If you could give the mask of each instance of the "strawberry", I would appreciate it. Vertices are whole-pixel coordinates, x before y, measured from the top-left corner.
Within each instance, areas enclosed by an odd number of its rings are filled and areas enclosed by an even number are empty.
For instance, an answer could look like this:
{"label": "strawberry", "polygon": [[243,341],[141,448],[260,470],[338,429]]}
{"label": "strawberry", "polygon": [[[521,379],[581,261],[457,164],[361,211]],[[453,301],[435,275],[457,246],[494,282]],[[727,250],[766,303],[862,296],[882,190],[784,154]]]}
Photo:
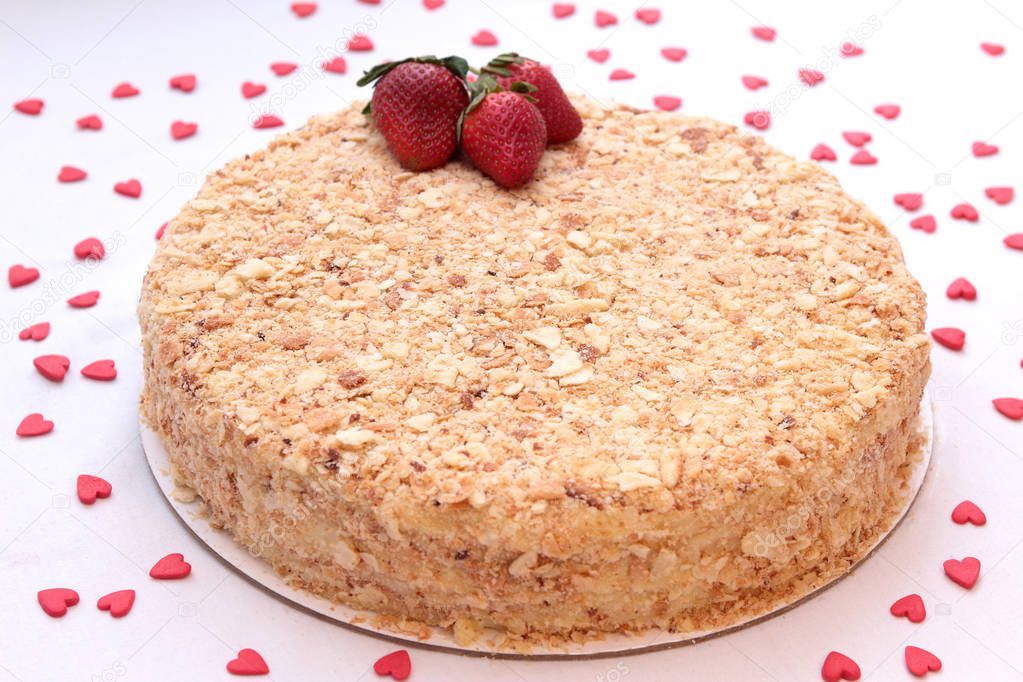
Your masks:
{"label": "strawberry", "polygon": [[521,82],[515,82],[508,88],[500,86],[490,75],[482,75],[472,86],[473,98],[460,119],[458,129],[462,149],[478,169],[506,188],[518,187],[528,182],[535,172],[543,155],[547,139],[547,131],[543,116],[527,93],[534,87]]}
{"label": "strawberry", "polygon": [[373,97],[363,112],[371,115],[374,123],[403,167],[416,171],[423,171],[440,166],[450,159],[457,149],[457,120],[469,102],[465,81],[468,65],[465,60],[458,57],[437,58],[432,56],[426,56],[381,64],[366,72],[357,84],[361,86],[374,82]]}
{"label": "strawberry", "polygon": [[555,144],[570,141],[580,134],[583,124],[579,114],[572,105],[555,77],[549,69],[535,61],[522,57],[516,53],[505,53],[493,59],[482,71],[494,76],[498,84],[506,88],[516,81],[528,83],[536,88],[531,94],[544,119],[547,129],[547,144]]}

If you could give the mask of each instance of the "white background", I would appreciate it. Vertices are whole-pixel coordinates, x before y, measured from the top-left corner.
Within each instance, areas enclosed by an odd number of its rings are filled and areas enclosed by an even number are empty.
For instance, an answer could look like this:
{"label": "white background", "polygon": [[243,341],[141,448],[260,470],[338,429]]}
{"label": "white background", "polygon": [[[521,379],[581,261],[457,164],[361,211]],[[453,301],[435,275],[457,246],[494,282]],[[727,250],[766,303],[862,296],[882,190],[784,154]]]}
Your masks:
{"label": "white background", "polygon": [[[983,197],[983,187],[1017,183],[1023,150],[1023,7],[1012,1],[660,2],[664,19],[650,27],[630,18],[638,3],[607,0],[599,6],[620,16],[617,28],[595,28],[592,2],[581,2],[574,17],[555,22],[548,2],[453,0],[431,13],[416,0],[393,0],[374,7],[349,0],[323,1],[317,14],[299,21],[284,0],[0,0],[0,269],[17,262],[42,269],[40,282],[14,291],[0,284],[0,680],[228,680],[224,666],[242,646],[262,652],[276,680],[373,680],[372,663],[394,645],[347,631],[292,609],[234,574],[194,541],[163,501],[144,460],[136,430],[140,359],[134,307],[157,227],[176,213],[205,175],[231,158],[264,145],[276,132],[249,128],[252,112],[274,111],[291,127],[357,97],[356,74],[387,57],[458,52],[478,63],[506,48],[551,63],[568,88],[648,107],[657,93],[683,97],[683,111],[740,123],[746,110],[773,108],[770,142],[801,158],[822,141],[840,154],[833,168],[849,191],[871,205],[901,239],[911,267],[930,295],[930,327],[957,326],[968,331],[965,351],[933,350],[937,441],[932,470],[911,516],[877,555],[835,588],[782,617],[711,642],[655,654],[584,662],[514,662],[471,659],[413,649],[413,680],[544,681],[815,680],[825,653],[835,648],[857,659],[867,680],[909,680],[901,655],[906,643],[928,648],[944,660],[942,679],[1023,679],[1023,562],[1022,425],[994,412],[991,398],[1023,395],[1023,255],[1000,244],[1005,234],[1023,231],[1020,200],[1002,208]],[[316,66],[355,30],[366,32],[377,46],[372,53],[347,54],[348,75],[325,74]],[[36,590],[58,586],[74,587],[83,599],[64,619],[50,619],[36,605]],[[924,213],[934,213],[940,226],[934,235],[912,230],[892,194],[925,191]],[[982,578],[970,593],[944,578],[942,560],[967,555],[981,558]],[[152,562],[170,551],[182,551],[194,567],[188,580],[162,583],[146,577]],[[871,131],[877,167],[850,167],[842,130]],[[100,474],[114,485],[113,497],[86,508],[74,496],[78,473]],[[133,613],[118,621],[94,608],[99,595],[129,587],[139,592]],[[72,358],[72,370],[62,385],[46,382],[32,367],[33,356],[59,352]],[[923,595],[930,615],[920,626],[887,614],[889,603],[911,591]],[[94,269],[74,261],[71,246],[88,235],[107,240],[111,253]],[[14,429],[28,412],[41,412],[57,423],[54,433],[37,439],[16,439]],[[951,524],[950,509],[967,497],[982,505],[990,520],[985,528]],[[77,370],[99,357],[115,359],[121,375],[111,385],[84,380]],[[975,303],[946,300],[943,289],[957,276],[969,276],[981,293]],[[15,340],[24,324],[44,320],[54,325],[50,338],[39,344]],[[813,90],[798,86],[797,68],[817,64],[828,78]],[[103,292],[96,308],[75,311],[64,299],[92,288]],[[11,111],[12,102],[31,96],[46,99],[43,115],[32,117]],[[949,208],[967,200],[982,212],[977,224],[950,220]],[[62,186],[54,178],[64,163],[88,170],[87,181]],[[199,87],[188,95],[167,88],[170,76],[196,72]],[[199,123],[197,136],[175,143],[167,129],[177,119]],[[115,181],[140,179],[144,194],[136,201],[112,193]],[[499,48],[471,48],[468,38],[482,27],[497,33]],[[828,59],[852,35],[867,51],[854,59]],[[998,144],[1001,154],[978,160],[968,153],[975,139]],[[104,119],[101,132],[76,131],[74,119],[94,112]],[[245,79],[269,85],[267,95],[247,101],[238,92]],[[113,100],[109,91],[124,79],[142,89],[137,98]],[[749,27],[763,23],[779,29],[773,44],[751,39]],[[287,79],[274,77],[267,65],[283,59],[303,66]],[[872,113],[874,105],[900,103],[903,114],[891,123]],[[750,93],[738,81],[743,73],[766,77],[771,87]],[[659,56],[663,46],[685,46],[690,57],[677,65]],[[994,59],[978,49],[982,40],[1006,44],[1007,54]],[[603,47],[613,54],[603,66],[585,58],[586,50]],[[633,81],[608,82],[613,67],[637,73]]]}

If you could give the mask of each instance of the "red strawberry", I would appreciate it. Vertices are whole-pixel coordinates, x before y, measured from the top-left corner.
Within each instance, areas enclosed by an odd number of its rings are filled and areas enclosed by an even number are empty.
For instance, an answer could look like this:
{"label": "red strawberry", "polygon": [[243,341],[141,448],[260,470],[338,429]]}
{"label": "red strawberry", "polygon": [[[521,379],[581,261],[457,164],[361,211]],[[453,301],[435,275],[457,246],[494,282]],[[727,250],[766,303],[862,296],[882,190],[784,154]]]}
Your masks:
{"label": "red strawberry", "polygon": [[559,83],[550,70],[537,62],[520,56],[515,53],[508,53],[497,56],[482,71],[493,75],[500,86],[506,89],[510,88],[513,82],[520,81],[534,86],[537,90],[529,92],[542,115],[547,129],[547,144],[555,144],[570,141],[580,134],[583,124],[580,116],[564,93]]}
{"label": "red strawberry", "polygon": [[532,86],[519,82],[513,83],[514,90],[501,89],[490,75],[484,75],[474,84],[472,101],[460,120],[459,133],[462,148],[478,169],[505,188],[515,188],[528,182],[535,172],[543,155],[548,136],[543,116],[540,111],[522,92],[531,90]]}
{"label": "red strawberry", "polygon": [[366,72],[357,84],[361,86],[375,81],[372,101],[363,111],[371,115],[374,123],[403,167],[418,172],[444,165],[457,151],[457,124],[460,114],[470,102],[464,79],[469,67],[464,59],[454,56],[441,59],[431,56],[426,56],[402,61],[381,64]]}

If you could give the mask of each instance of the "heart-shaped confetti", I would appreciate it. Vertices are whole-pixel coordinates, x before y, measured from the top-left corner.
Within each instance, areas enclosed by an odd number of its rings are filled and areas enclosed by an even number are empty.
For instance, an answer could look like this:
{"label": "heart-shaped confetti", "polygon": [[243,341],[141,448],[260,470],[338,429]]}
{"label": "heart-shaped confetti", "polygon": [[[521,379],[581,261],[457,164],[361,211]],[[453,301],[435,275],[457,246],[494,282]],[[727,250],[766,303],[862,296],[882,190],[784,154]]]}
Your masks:
{"label": "heart-shaped confetti", "polygon": [[274,62],[269,66],[275,75],[282,77],[290,74],[298,68],[297,64],[289,62]]}
{"label": "heart-shaped confetti", "polygon": [[837,651],[831,651],[826,657],[821,669],[821,677],[827,682],[838,682],[841,680],[854,681],[860,679],[861,673],[860,669],[857,663],[847,656]]}
{"label": "heart-shaped confetti", "polygon": [[826,144],[818,144],[811,150],[810,159],[817,161],[837,161],[837,156],[834,150]]}
{"label": "heart-shaped confetti", "polygon": [[659,22],[661,18],[661,12],[659,9],[651,8],[642,8],[636,10],[634,15],[637,20],[648,25],[653,25]]}
{"label": "heart-shaped confetti", "polygon": [[88,364],[79,371],[85,377],[93,380],[104,381],[111,381],[117,378],[117,373],[114,361],[109,359],[101,359]]}
{"label": "heart-shaped confetti", "polygon": [[1023,233],[1014,233],[1004,238],[1003,242],[1007,247],[1018,250],[1023,250]]}
{"label": "heart-shaped confetti", "polygon": [[765,130],[770,127],[771,119],[771,114],[767,111],[760,110],[758,111],[751,111],[746,113],[743,118],[744,123],[758,130]]}
{"label": "heart-shaped confetti", "polygon": [[962,560],[950,559],[946,560],[943,564],[944,571],[948,578],[963,588],[970,589],[974,586],[979,576],[981,567],[979,560],[973,557],[966,557]]}
{"label": "heart-shaped confetti", "polygon": [[919,209],[923,204],[923,195],[920,193],[900,193],[894,195],[894,203],[902,207],[908,211],[914,211]]}
{"label": "heart-shaped confetti", "polygon": [[264,675],[269,674],[269,668],[260,654],[252,649],[247,648],[239,651],[236,658],[227,663],[227,670],[230,674],[247,676]]}
{"label": "heart-shaped confetti", "polygon": [[1018,420],[1023,419],[1023,399],[1008,397],[994,399],[992,402],[997,411],[1009,419]]}
{"label": "heart-shaped confetti", "polygon": [[34,98],[19,101],[14,104],[14,109],[21,113],[34,116],[40,114],[44,107],[44,102],[42,99]]}
{"label": "heart-shaped confetti", "polygon": [[317,4],[308,2],[297,2],[291,4],[291,10],[298,18],[304,18],[313,14],[317,9]]}
{"label": "heart-shaped confetti", "polygon": [[160,240],[163,236],[166,230],[168,223],[165,222],[159,227],[154,236],[155,240]]}
{"label": "heart-shaped confetti", "polygon": [[328,72],[342,75],[346,73],[347,69],[347,65],[346,61],[343,57],[339,56],[325,62],[320,66],[323,70]]}
{"label": "heart-shaped confetti", "polygon": [[180,74],[169,79],[169,84],[171,88],[182,92],[189,93],[193,91],[197,84],[197,77],[193,74]]}
{"label": "heart-shaped confetti", "polygon": [[197,132],[198,126],[195,122],[174,121],[170,127],[170,132],[173,139],[180,140],[188,138],[194,135]]}
{"label": "heart-shaped confetti", "polygon": [[862,131],[846,131],[842,133],[842,137],[851,145],[856,147],[860,147],[872,141],[872,136],[870,133]]}
{"label": "heart-shaped confetti", "polygon": [[994,56],[999,56],[1005,53],[1005,48],[1003,45],[989,42],[982,42],[980,46],[983,51],[989,55]]}
{"label": "heart-shaped confetti", "polygon": [[853,57],[862,55],[864,53],[864,49],[860,46],[846,40],[840,47],[840,54],[844,57]]}
{"label": "heart-shaped confetti", "polygon": [[999,205],[1005,205],[1011,202],[1014,197],[1014,187],[1005,186],[1003,187],[989,187],[985,189],[985,195]]}
{"label": "heart-shaped confetti", "polygon": [[113,89],[111,94],[113,98],[125,98],[137,96],[140,92],[138,89],[128,82],[122,82]]}
{"label": "heart-shaped confetti", "polygon": [[80,502],[86,505],[93,505],[97,499],[106,499],[112,494],[112,487],[109,482],[100,477],[86,474],[82,474],[77,477],[76,486],[77,495]]}
{"label": "heart-shaped confetti", "polygon": [[953,510],[951,514],[951,518],[953,522],[960,525],[970,523],[976,526],[984,526],[986,523],[986,516],[979,506],[968,500],[964,500],[957,505]]}
{"label": "heart-shaped confetti", "polygon": [[999,150],[998,146],[979,141],[972,143],[971,150],[975,157],[985,157],[997,154]]}
{"label": "heart-shaped confetti", "polygon": [[161,580],[166,580],[181,579],[187,577],[191,571],[191,565],[185,561],[182,553],[171,553],[160,559],[151,569],[149,573],[150,577]]}
{"label": "heart-shaped confetti", "polygon": [[674,96],[664,95],[660,95],[653,98],[654,105],[659,109],[666,111],[673,111],[678,109],[682,104],[682,99]]}
{"label": "heart-shaped confetti", "polygon": [[598,63],[605,63],[609,58],[611,54],[610,50],[606,49],[587,50],[587,57]]}
{"label": "heart-shaped confetti", "polygon": [[39,374],[51,381],[58,382],[63,381],[70,366],[70,360],[66,356],[54,354],[48,354],[34,358],[33,363]]}
{"label": "heart-shaped confetti", "polygon": [[40,276],[40,272],[37,268],[24,266],[19,264],[11,265],[8,271],[8,280],[11,288],[16,288],[30,284],[38,280]]}
{"label": "heart-shaped confetti", "polygon": [[850,163],[856,165],[875,165],[879,160],[866,149],[859,149],[850,159]]}
{"label": "heart-shaped confetti", "polygon": [[66,301],[71,307],[78,308],[88,308],[94,306],[98,301],[100,297],[100,292],[95,290],[73,296]]}
{"label": "heart-shaped confetti", "polygon": [[916,218],[909,223],[913,229],[920,230],[926,233],[934,233],[937,228],[936,218],[932,215],[924,215]]}
{"label": "heart-shaped confetti", "polygon": [[474,34],[471,39],[471,43],[476,46],[488,47],[497,45],[498,41],[496,35],[491,31],[484,29]]}
{"label": "heart-shaped confetti", "polygon": [[758,76],[748,75],[744,75],[741,79],[742,84],[749,90],[757,90],[768,85],[768,80],[765,79]]}
{"label": "heart-shaped confetti", "polygon": [[554,3],[552,7],[552,13],[555,19],[560,19],[567,18],[575,13],[576,9],[575,5],[570,3]]}
{"label": "heart-shaped confetti", "polygon": [[931,335],[938,343],[947,348],[958,351],[964,347],[966,335],[964,331],[960,329],[951,327],[939,328],[932,330]]}
{"label": "heart-shaped confetti", "polygon": [[129,179],[131,180],[115,183],[114,188],[115,192],[124,196],[132,198],[139,198],[142,192],[142,184],[136,179]]}
{"label": "heart-shaped confetti", "polygon": [[920,677],[932,671],[937,671],[941,669],[942,663],[938,657],[926,650],[913,646],[906,646],[904,655],[907,668],[914,676]]}
{"label": "heart-shaped confetti", "polygon": [[614,81],[630,80],[634,78],[635,74],[628,70],[620,68],[612,70],[609,76],[609,80]]}
{"label": "heart-shaped confetti", "polygon": [[910,622],[917,623],[923,622],[926,617],[926,609],[922,598],[917,594],[910,594],[899,599],[892,604],[890,608],[890,612],[893,616],[900,617],[906,617]]}
{"label": "heart-shaped confetti", "polygon": [[50,324],[47,322],[40,322],[23,329],[19,333],[19,339],[23,341],[31,340],[36,342],[41,341],[47,338],[50,332]]}
{"label": "heart-shaped confetti", "polygon": [[354,34],[347,44],[348,51],[357,52],[372,51],[374,46],[372,41],[368,36],[361,34]]}
{"label": "heart-shaped confetti", "polygon": [[121,618],[129,613],[134,603],[136,595],[135,591],[130,589],[126,589],[109,593],[99,598],[97,602],[97,608],[102,611],[109,611],[111,615],[116,618]]}
{"label": "heart-shaped confetti", "polygon": [[972,222],[975,222],[979,220],[979,214],[976,208],[970,204],[964,202],[953,207],[950,212],[951,217],[958,220],[964,220]]}
{"label": "heart-shaped confetti", "polygon": [[98,238],[90,237],[79,242],[74,246],[73,251],[76,258],[81,259],[86,259],[101,260],[105,255],[105,248],[102,242]]}
{"label": "heart-shaped confetti", "polygon": [[87,178],[87,172],[79,168],[72,166],[66,165],[61,167],[57,177],[58,181],[62,183],[69,183],[81,181]]}
{"label": "heart-shaped confetti", "polygon": [[67,588],[52,588],[42,590],[37,593],[37,599],[44,612],[51,617],[58,618],[64,616],[67,612],[69,607],[76,605],[79,601],[79,595],[75,590]]}
{"label": "heart-shaped confetti", "polygon": [[445,0],[422,0],[422,3],[425,9],[432,11],[437,9],[441,7],[445,4]]}
{"label": "heart-shaped confetti", "polygon": [[90,115],[84,116],[76,120],[76,125],[79,129],[86,130],[100,130],[104,127],[102,120],[98,115]]}
{"label": "heart-shaped confetti", "polygon": [[677,47],[666,47],[661,49],[661,55],[666,59],[673,62],[680,62],[688,56],[688,52],[685,48]]}
{"label": "heart-shaped confetti", "polygon": [[901,107],[894,104],[882,104],[874,107],[874,112],[888,120],[893,120],[897,118],[901,112]]}
{"label": "heart-shaped confetti", "polygon": [[594,20],[595,24],[598,28],[603,28],[617,24],[619,19],[613,14],[603,10],[596,11]]}
{"label": "heart-shaped confetti", "polygon": [[375,662],[373,668],[375,673],[380,676],[385,676],[389,675],[395,680],[401,681],[407,679],[411,673],[411,660],[406,650],[397,650],[382,657]]}
{"label": "heart-shaped confetti", "polygon": [[809,87],[813,87],[819,84],[825,80],[825,76],[821,71],[813,69],[804,69],[806,68],[798,70],[798,75],[800,80]]}
{"label": "heart-shaped confetti", "polygon": [[946,289],[946,296],[950,299],[961,299],[969,301],[974,301],[977,297],[977,291],[974,285],[968,279],[960,277],[952,281]]}
{"label": "heart-shaped confetti", "polygon": [[751,28],[751,34],[758,39],[769,42],[774,40],[776,36],[776,30],[766,26],[759,26]]}
{"label": "heart-shaped confetti", "polygon": [[33,413],[26,416],[20,423],[16,430],[16,435],[23,437],[34,437],[44,435],[50,433],[54,428],[54,423],[44,418],[42,414],[37,413]]}
{"label": "heart-shaped confetti", "polygon": [[283,125],[284,123],[280,118],[274,115],[264,114],[255,119],[252,124],[253,128],[258,129],[265,129],[278,127]]}
{"label": "heart-shaped confetti", "polygon": [[256,83],[249,81],[242,83],[241,92],[244,98],[250,99],[259,96],[266,92],[267,87],[263,84]]}

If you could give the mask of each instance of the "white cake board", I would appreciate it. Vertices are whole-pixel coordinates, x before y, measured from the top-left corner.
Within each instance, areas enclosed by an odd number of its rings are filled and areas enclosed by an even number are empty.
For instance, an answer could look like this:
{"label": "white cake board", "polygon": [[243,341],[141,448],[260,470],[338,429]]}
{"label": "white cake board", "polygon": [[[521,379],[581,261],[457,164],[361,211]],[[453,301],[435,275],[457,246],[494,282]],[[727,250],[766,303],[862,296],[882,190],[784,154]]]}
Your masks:
{"label": "white cake board", "polygon": [[142,443],[151,470],[165,498],[184,524],[223,561],[245,577],[282,599],[297,607],[343,626],[341,637],[375,636],[417,647],[439,650],[465,655],[482,655],[496,657],[542,659],[588,658],[639,653],[690,644],[742,628],[779,614],[835,584],[867,560],[895,530],[913,505],[930,465],[933,446],[933,413],[929,395],[925,393],[920,409],[921,455],[910,479],[905,505],[864,558],[847,572],[816,588],[795,596],[790,601],[722,629],[687,632],[670,632],[654,630],[634,635],[608,635],[601,639],[561,646],[556,649],[534,649],[528,654],[504,651],[494,646],[498,638],[485,636],[469,647],[458,646],[449,631],[434,628],[429,639],[424,641],[412,636],[374,627],[371,623],[372,614],[335,604],[305,591],[290,587],[268,563],[253,555],[227,532],[212,527],[205,517],[201,500],[181,502],[173,495],[175,484],[166,450],[158,435],[144,424],[140,425]]}

